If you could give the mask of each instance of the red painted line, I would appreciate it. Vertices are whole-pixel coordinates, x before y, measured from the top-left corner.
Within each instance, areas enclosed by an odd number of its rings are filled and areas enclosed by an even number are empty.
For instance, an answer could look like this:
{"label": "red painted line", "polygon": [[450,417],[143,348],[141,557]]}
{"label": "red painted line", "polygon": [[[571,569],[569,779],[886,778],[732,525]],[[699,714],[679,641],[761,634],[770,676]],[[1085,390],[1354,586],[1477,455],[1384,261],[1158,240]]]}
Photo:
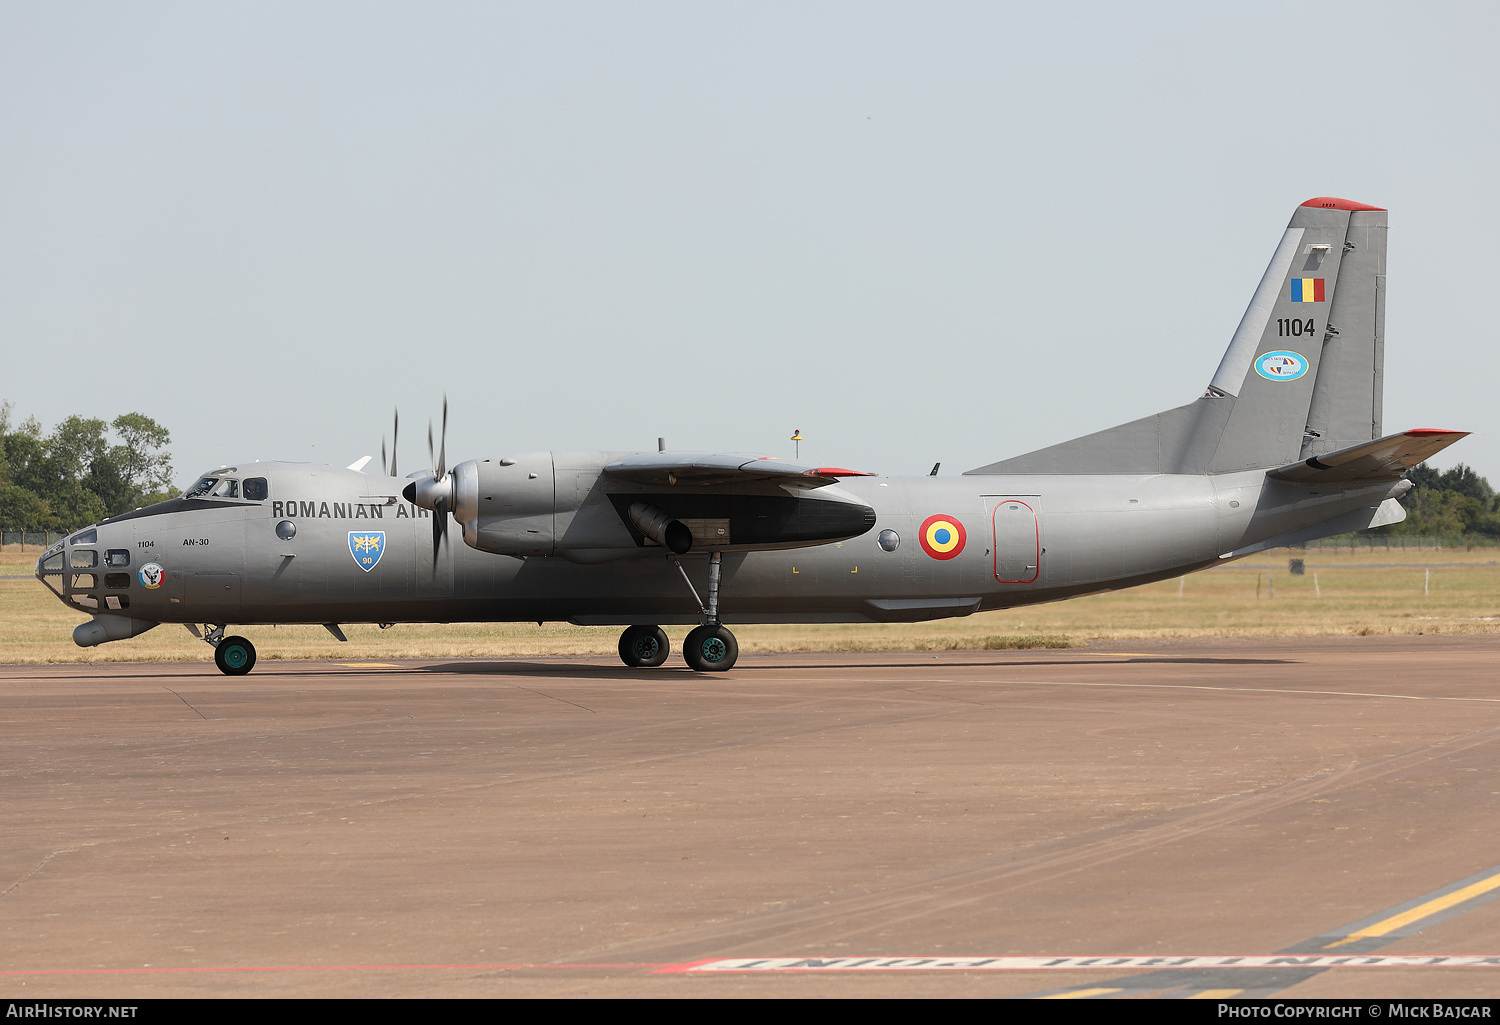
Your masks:
{"label": "red painted line", "polygon": [[673,974],[684,973],[701,965],[710,964],[723,959],[717,958],[709,958],[696,961],[659,967],[650,974]]}

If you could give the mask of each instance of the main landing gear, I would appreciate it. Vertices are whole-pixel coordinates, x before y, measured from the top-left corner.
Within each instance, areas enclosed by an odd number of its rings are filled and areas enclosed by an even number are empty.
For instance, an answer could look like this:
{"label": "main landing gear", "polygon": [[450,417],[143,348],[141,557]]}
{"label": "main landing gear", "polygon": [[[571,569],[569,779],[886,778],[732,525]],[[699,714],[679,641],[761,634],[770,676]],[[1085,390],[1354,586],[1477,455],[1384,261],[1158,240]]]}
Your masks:
{"label": "main landing gear", "polygon": [[[238,636],[223,637],[225,625],[209,625],[206,633],[201,638],[214,647],[214,662],[222,673],[233,676],[244,675],[252,670],[256,661],[256,652],[254,646],[248,639]],[[188,626],[190,632],[197,633],[196,627]]]}
{"label": "main landing gear", "polygon": [[684,642],[683,655],[691,669],[701,672],[724,671],[730,669],[737,661],[738,647],[734,635],[724,626],[717,624],[704,624],[690,632]]}
{"label": "main landing gear", "polygon": [[656,626],[636,625],[626,629],[620,638],[618,648],[620,656],[625,665],[632,667],[654,668],[663,664],[670,652],[669,641],[665,632]]}
{"label": "main landing gear", "polygon": [[[700,672],[720,672],[732,668],[738,657],[738,646],[734,635],[719,622],[718,609],[721,572],[721,553],[712,552],[709,565],[709,598],[706,604],[702,602],[679,560],[673,559],[701,609],[705,623],[690,632],[684,642],[683,655],[690,668]],[[658,667],[665,661],[669,648],[668,637],[657,625],[636,625],[626,629],[619,640],[619,654],[625,665],[633,667]]]}

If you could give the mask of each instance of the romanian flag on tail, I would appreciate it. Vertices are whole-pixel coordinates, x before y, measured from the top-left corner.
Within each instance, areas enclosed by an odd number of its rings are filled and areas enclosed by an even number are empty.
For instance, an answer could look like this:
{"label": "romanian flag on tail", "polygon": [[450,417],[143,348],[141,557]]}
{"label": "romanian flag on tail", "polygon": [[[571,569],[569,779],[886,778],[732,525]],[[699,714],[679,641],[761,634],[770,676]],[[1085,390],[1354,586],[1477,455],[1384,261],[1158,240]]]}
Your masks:
{"label": "romanian flag on tail", "polygon": [[1325,296],[1325,279],[1319,278],[1292,278],[1291,283],[1291,301],[1301,303],[1326,301]]}

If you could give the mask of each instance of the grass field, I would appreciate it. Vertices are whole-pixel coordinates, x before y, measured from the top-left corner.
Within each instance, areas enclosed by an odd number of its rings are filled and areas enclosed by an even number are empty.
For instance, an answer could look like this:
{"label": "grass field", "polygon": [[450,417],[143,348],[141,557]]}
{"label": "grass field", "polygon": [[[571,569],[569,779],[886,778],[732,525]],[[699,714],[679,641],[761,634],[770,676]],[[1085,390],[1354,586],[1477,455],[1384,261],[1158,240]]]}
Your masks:
{"label": "grass field", "polygon": [[[1189,576],[1108,594],[945,621],[902,625],[734,626],[742,651],[940,650],[1077,646],[1095,639],[1304,636],[1500,632],[1500,550],[1463,548],[1351,551],[1326,549],[1276,551]],[[256,627],[248,631],[262,658],[360,658],[613,654],[618,628],[523,624],[449,625],[345,626],[350,643],[340,644],[319,626]],[[212,649],[179,626],[162,626],[139,637],[84,650],[72,644],[71,630],[87,617],[63,606],[41,583],[26,575],[21,579],[0,579],[0,663],[74,661],[208,660]],[[31,574],[38,552],[10,547],[0,553],[0,577]],[[1304,558],[1306,575],[1290,575],[1288,558]],[[675,649],[689,628],[668,629]]]}

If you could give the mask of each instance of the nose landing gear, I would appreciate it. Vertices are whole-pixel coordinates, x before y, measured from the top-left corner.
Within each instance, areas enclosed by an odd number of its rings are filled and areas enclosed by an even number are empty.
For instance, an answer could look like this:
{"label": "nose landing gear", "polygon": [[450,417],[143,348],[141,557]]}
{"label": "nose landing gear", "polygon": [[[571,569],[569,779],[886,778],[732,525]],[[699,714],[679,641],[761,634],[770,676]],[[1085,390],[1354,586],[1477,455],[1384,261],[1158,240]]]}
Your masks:
{"label": "nose landing gear", "polygon": [[[224,637],[225,626],[208,624],[208,628],[201,638],[214,647],[214,662],[222,673],[233,676],[244,675],[252,670],[256,661],[256,652],[252,643],[246,638],[239,636]],[[190,632],[198,633],[194,627],[189,626]]]}
{"label": "nose landing gear", "polygon": [[256,650],[248,639],[236,635],[223,639],[215,649],[214,660],[220,671],[227,675],[243,675],[249,673],[256,663]]}

